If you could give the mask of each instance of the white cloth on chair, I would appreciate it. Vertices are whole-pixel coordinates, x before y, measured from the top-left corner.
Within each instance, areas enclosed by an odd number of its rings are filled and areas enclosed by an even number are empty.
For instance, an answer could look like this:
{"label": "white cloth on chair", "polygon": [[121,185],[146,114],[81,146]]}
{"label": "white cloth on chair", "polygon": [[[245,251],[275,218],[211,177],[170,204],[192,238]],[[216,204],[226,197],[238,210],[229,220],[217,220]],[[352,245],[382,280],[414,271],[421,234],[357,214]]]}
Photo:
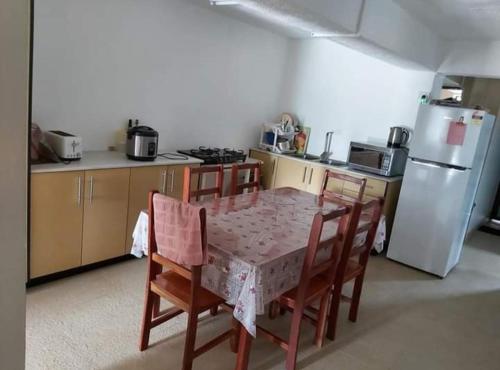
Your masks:
{"label": "white cloth on chair", "polygon": [[143,209],[140,213],[132,235],[133,241],[131,250],[131,254],[138,258],[140,258],[148,254],[148,219],[149,219],[147,211]]}

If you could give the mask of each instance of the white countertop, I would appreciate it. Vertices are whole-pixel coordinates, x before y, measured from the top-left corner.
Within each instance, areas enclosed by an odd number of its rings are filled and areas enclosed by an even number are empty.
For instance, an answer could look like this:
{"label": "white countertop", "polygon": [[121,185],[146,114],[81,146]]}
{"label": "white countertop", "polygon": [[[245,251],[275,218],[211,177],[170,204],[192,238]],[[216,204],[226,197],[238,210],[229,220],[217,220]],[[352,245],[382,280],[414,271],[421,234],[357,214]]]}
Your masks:
{"label": "white countertop", "polygon": [[397,182],[402,180],[404,176],[399,176],[389,177],[378,175],[367,172],[351,169],[349,169],[347,165],[342,165],[340,166],[324,164],[317,161],[306,160],[301,158],[289,155],[281,154],[258,148],[251,148],[251,150],[271,154],[276,156],[298,161],[312,165],[316,166],[320,166],[325,168],[329,168],[345,172],[365,176],[363,177],[371,178],[387,182]]}
{"label": "white countertop", "polygon": [[159,166],[177,165],[184,164],[199,164],[203,162],[198,159],[190,157],[186,160],[178,159],[180,160],[168,159],[159,156],[153,161],[134,161],[127,158],[125,153],[108,151],[89,151],[83,153],[82,160],[72,161],[67,164],[63,163],[32,164],[31,168],[31,173],[57,172],[91,170],[101,169],[124,168],[136,167]]}

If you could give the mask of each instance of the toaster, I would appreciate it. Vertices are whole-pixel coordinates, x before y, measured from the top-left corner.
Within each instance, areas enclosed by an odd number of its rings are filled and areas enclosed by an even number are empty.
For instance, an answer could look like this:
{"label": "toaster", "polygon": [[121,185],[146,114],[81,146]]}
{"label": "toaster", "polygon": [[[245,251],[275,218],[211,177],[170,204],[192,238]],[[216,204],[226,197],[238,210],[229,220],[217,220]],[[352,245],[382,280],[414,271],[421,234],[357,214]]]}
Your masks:
{"label": "toaster", "polygon": [[60,159],[65,161],[78,160],[82,158],[82,141],[81,137],[70,134],[62,131],[56,130],[53,130],[45,132],[45,139],[49,145]]}
{"label": "toaster", "polygon": [[143,161],[153,161],[157,157],[158,141],[158,132],[147,126],[135,126],[130,128],[127,130],[126,153],[128,158],[132,160]]}

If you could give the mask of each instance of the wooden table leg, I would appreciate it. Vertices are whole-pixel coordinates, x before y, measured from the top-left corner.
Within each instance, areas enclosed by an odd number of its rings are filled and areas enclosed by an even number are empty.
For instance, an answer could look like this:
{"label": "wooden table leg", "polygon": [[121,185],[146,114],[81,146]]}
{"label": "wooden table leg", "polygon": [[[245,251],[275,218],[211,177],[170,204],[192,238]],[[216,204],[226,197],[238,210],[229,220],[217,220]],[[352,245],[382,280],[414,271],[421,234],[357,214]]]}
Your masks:
{"label": "wooden table leg", "polygon": [[248,368],[249,357],[251,348],[252,340],[253,339],[251,335],[244,326],[240,324],[240,334],[238,347],[238,351],[236,363],[236,370],[247,370]]}

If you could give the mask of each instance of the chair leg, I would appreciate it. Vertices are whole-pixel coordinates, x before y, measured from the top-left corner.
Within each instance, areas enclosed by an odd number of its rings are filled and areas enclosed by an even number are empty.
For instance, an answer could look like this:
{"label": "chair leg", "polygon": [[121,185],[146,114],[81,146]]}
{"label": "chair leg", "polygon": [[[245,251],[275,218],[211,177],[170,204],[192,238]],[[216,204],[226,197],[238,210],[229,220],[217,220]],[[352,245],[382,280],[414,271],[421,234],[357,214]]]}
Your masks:
{"label": "chair leg", "polygon": [[329,291],[321,298],[319,311],[317,319],[315,339],[314,342],[317,347],[321,348],[323,344],[324,340],[327,318],[328,305],[330,298],[331,292]]}
{"label": "chair leg", "polygon": [[156,294],[155,294],[149,290],[146,296],[141,331],[141,337],[139,347],[140,351],[144,351],[148,347],[153,311],[153,306]]}
{"label": "chair leg", "polygon": [[153,318],[157,318],[159,316],[160,308],[160,296],[159,296],[155,294],[154,293],[152,307],[152,316]]}
{"label": "chair leg", "polygon": [[339,307],[341,299],[342,289],[342,284],[336,284],[335,283],[330,306],[330,311],[328,317],[328,321],[327,338],[333,341],[335,340],[336,331],[336,327],[338,315]]}
{"label": "chair leg", "polygon": [[232,352],[234,353],[238,353],[239,342],[241,326],[240,322],[235,318],[233,316],[232,320],[232,324],[233,334],[230,339],[230,347]]}
{"label": "chair leg", "polygon": [[217,316],[218,312],[218,306],[213,306],[215,307],[210,308],[210,312],[211,316]]}
{"label": "chair leg", "polygon": [[288,345],[288,349],[286,359],[286,370],[295,370],[296,366],[298,350],[299,341],[300,337],[300,330],[304,308],[303,306],[299,306],[294,309],[290,331]]}
{"label": "chair leg", "polygon": [[356,322],[359,306],[362,289],[364,280],[364,272],[358,276],[355,280],[354,286],[353,289],[353,293],[350,306],[349,315],[349,320],[352,322]]}
{"label": "chair leg", "polygon": [[275,301],[272,301],[269,306],[269,311],[268,315],[270,319],[275,319],[278,315],[280,307],[279,303]]}
{"label": "chair leg", "polygon": [[195,311],[190,311],[188,314],[188,321],[186,335],[185,345],[184,352],[183,363],[182,370],[192,370],[192,364],[193,364],[195,348],[198,319],[198,313]]}

